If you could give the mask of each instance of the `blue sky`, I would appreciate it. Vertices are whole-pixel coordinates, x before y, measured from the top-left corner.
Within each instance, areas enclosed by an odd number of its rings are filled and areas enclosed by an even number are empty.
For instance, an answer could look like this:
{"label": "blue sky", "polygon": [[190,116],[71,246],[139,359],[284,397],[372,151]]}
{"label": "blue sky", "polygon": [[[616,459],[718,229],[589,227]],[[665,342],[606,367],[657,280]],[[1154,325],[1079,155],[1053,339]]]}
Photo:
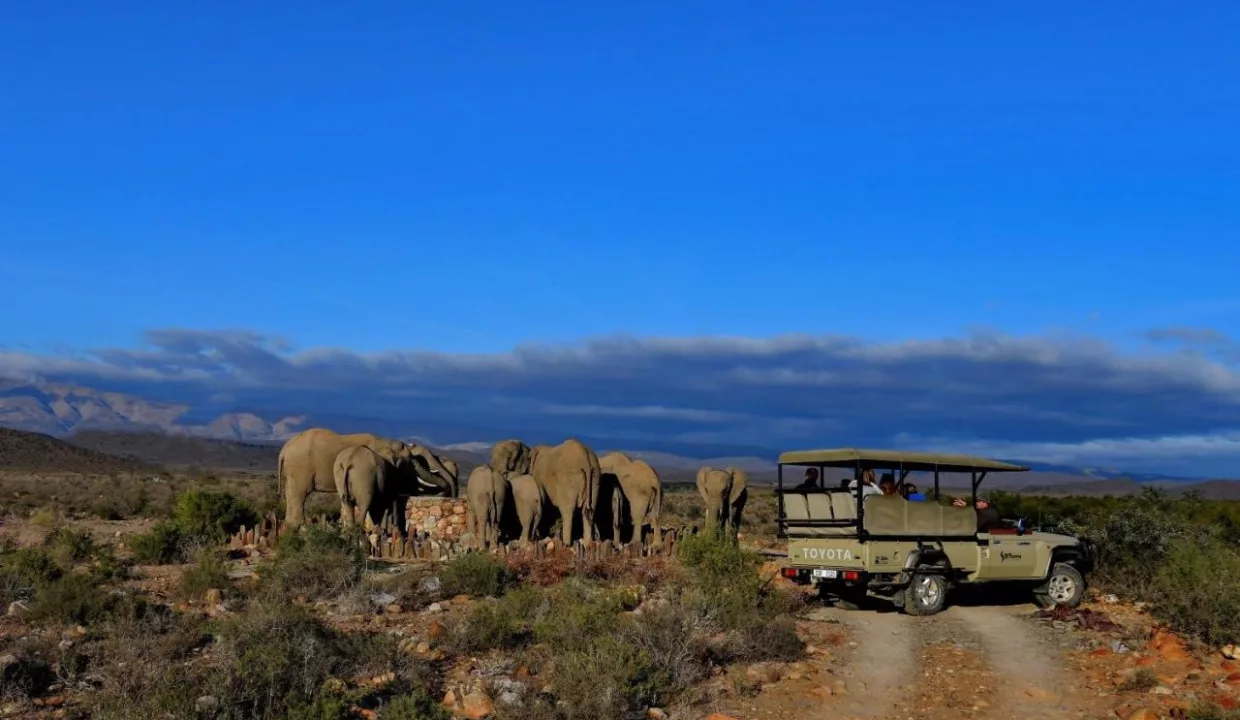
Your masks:
{"label": "blue sky", "polygon": [[243,330],[286,338],[299,347],[499,354],[525,343],[572,343],[597,336],[767,338],[788,333],[834,333],[888,343],[957,337],[977,327],[1019,336],[1069,332],[1101,339],[1124,351],[1144,352],[1143,333],[1168,326],[1240,332],[1240,242],[1240,47],[1234,41],[1240,10],[1234,3],[1101,3],[1017,8],[989,3],[714,3],[290,3],[8,3],[0,11],[0,297],[0,344],[25,354],[136,347],[150,329]]}

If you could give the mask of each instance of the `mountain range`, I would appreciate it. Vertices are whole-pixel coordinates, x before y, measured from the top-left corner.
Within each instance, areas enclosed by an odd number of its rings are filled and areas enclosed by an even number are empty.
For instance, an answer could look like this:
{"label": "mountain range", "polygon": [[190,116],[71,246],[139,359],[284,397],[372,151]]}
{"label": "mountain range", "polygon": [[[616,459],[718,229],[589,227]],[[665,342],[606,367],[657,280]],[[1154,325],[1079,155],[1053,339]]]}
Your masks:
{"label": "mountain range", "polygon": [[[51,383],[40,380],[0,379],[0,426],[68,440],[77,447],[159,465],[213,467],[267,473],[283,441],[306,427],[321,426],[348,432],[367,427],[363,419],[294,415],[268,419],[251,412],[228,412],[213,416],[189,405],[154,401],[123,393],[103,391],[67,383]],[[757,447],[727,447],[663,443],[642,443],[640,448],[609,438],[580,437],[598,451],[620,450],[645,460],[673,481],[688,481],[703,464],[719,467],[731,465],[745,469],[758,483],[774,481],[777,450]],[[1180,488],[1208,478],[1169,477],[1107,468],[1088,468],[1012,460],[1031,468],[1031,472],[990,477],[985,485],[992,489],[1038,488],[1058,492],[1111,492],[1122,495],[1146,485]],[[499,439],[437,442],[435,436],[443,427],[400,428],[387,421],[379,432],[431,446],[457,459],[466,470],[486,461],[492,441]],[[523,437],[528,443],[557,442],[557,438]],[[946,485],[960,485],[945,478]]]}

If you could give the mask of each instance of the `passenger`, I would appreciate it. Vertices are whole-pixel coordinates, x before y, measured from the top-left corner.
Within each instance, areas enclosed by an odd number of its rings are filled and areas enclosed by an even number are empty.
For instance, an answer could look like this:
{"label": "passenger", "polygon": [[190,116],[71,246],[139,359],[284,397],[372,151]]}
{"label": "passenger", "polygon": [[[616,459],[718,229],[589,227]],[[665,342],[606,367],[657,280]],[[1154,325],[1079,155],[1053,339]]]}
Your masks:
{"label": "passenger", "polygon": [[891,473],[884,473],[879,483],[879,489],[884,496],[897,496],[898,492],[894,478]]}
{"label": "passenger", "polygon": [[815,491],[819,490],[819,469],[811,467],[806,469],[804,481],[792,489],[798,492]]}
{"label": "passenger", "polygon": [[[990,505],[988,499],[983,496],[978,498],[975,502],[975,508],[977,512],[977,532],[986,532],[994,528],[1001,527],[1002,523],[998,511]],[[961,507],[968,507],[968,502],[963,498],[958,497],[953,499],[952,506]]]}
{"label": "passenger", "polygon": [[923,501],[926,499],[924,494],[920,493],[915,484],[906,482],[902,487],[901,491],[906,500],[915,501]]}
{"label": "passenger", "polygon": [[[874,483],[874,473],[873,469],[867,469],[861,474],[862,496],[865,497],[870,495],[881,494],[880,488]],[[848,484],[849,490],[856,490],[858,481],[854,480]]]}

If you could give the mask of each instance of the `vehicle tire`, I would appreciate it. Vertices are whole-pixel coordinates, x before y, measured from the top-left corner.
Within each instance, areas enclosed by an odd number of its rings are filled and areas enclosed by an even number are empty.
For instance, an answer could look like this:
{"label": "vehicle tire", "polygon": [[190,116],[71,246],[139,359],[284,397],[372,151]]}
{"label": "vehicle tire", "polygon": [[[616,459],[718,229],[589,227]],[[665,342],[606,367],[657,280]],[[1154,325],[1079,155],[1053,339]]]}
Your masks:
{"label": "vehicle tire", "polygon": [[934,572],[918,572],[913,574],[909,586],[905,589],[904,602],[904,609],[906,613],[916,616],[926,616],[936,614],[944,609],[949,588],[948,580],[942,573]]}
{"label": "vehicle tire", "polygon": [[1078,607],[1084,596],[1086,588],[1085,579],[1076,568],[1066,563],[1055,563],[1045,583],[1035,588],[1034,593],[1035,603],[1044,608],[1049,608],[1059,604],[1072,608]]}

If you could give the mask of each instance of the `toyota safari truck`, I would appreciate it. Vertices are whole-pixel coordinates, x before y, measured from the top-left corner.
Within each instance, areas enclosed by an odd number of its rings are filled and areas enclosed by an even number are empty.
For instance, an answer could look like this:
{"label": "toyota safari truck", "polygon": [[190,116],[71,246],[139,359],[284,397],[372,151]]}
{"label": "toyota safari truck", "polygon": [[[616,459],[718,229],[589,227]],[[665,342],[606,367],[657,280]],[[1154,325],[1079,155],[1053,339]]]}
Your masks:
{"label": "toyota safari truck", "polygon": [[[983,458],[948,454],[847,448],[785,452],[780,456],[776,489],[778,502],[777,534],[788,541],[788,564],[782,573],[794,581],[816,585],[823,598],[853,610],[873,601],[889,601],[913,615],[931,615],[944,609],[950,590],[961,585],[1019,584],[1027,587],[1041,606],[1080,604],[1097,555],[1092,543],[1084,538],[1027,530],[1025,521],[1005,521],[976,494],[988,473],[1027,471],[1025,467]],[[943,473],[966,474],[971,490],[970,500],[943,498],[939,484]],[[788,467],[806,467],[803,483],[789,486]],[[929,489],[927,495],[910,494],[912,473]]]}

